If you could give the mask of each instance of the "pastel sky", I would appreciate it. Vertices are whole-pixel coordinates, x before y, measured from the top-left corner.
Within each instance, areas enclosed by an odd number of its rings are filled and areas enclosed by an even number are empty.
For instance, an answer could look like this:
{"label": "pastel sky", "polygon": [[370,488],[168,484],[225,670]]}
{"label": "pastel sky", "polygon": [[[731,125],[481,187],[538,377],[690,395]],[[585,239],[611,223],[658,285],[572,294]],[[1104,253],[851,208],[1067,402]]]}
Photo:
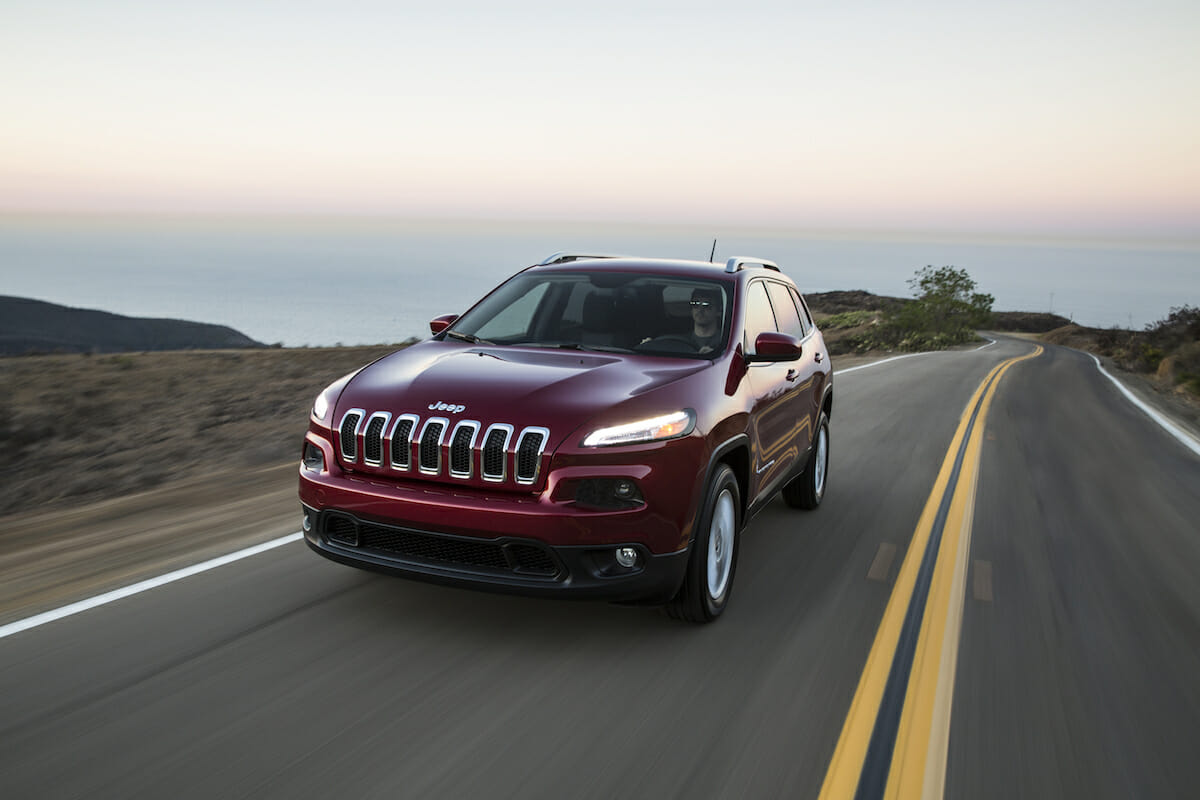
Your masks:
{"label": "pastel sky", "polygon": [[1200,4],[1196,0],[944,2],[703,2],[486,2],[366,0],[204,0],[0,0],[0,212],[282,213],[595,220],[784,226],[800,229],[895,229],[1094,234],[1200,239]]}

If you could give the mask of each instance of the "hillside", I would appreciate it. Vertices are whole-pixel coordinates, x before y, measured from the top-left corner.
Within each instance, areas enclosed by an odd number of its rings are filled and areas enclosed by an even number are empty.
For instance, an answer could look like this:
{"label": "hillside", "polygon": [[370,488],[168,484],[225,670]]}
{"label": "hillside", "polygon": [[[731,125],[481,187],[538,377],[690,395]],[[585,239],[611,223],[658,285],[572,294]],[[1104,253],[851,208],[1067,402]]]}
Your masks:
{"label": "hillside", "polygon": [[1111,359],[1119,368],[1142,377],[1159,391],[1172,393],[1200,405],[1200,308],[1184,306],[1172,309],[1168,316],[1140,331],[1090,328],[1072,324],[1066,325],[1044,334],[1042,340],[1087,351]]}
{"label": "hillside", "polygon": [[[819,325],[832,354],[863,353],[876,350],[870,332],[913,300],[879,295],[860,290],[807,293],[805,298]],[[1040,312],[999,311],[992,313],[986,329],[1005,332],[1044,333],[1069,324],[1070,320],[1057,315]]]}
{"label": "hillside", "polygon": [[182,320],[126,317],[101,311],[72,308],[36,300],[0,295],[0,356],[23,355],[34,353],[104,353],[199,349],[233,349],[265,347],[230,327]]}

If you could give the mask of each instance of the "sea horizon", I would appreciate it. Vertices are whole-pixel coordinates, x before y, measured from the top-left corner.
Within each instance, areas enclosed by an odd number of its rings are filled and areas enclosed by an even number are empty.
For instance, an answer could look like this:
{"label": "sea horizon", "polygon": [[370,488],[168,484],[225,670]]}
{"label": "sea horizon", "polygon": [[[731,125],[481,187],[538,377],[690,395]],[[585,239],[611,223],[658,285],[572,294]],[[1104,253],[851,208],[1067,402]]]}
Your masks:
{"label": "sea horizon", "polygon": [[995,311],[1052,311],[1088,327],[1141,328],[1167,316],[1172,308],[1200,304],[1200,241],[1169,237],[1102,236],[1075,232],[1003,232],[817,229],[564,220],[444,219],[319,215],[263,215],[259,216],[0,213],[0,293],[137,317],[171,318],[226,325],[268,345],[319,346],[391,343],[428,335],[427,320],[442,313],[459,313],[507,277],[559,250],[707,260],[716,238],[715,262],[741,254],[773,259],[806,293],[859,289],[882,295],[911,297],[908,280],[925,265],[965,268],[981,291],[995,296]]}

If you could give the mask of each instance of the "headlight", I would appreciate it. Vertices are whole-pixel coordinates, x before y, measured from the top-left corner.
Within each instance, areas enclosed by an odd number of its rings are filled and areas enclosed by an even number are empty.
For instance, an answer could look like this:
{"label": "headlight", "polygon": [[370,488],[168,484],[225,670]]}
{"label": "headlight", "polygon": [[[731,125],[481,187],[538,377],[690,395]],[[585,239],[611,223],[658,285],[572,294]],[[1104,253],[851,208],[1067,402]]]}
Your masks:
{"label": "headlight", "polygon": [[357,370],[346,375],[329,385],[319,394],[314,402],[311,413],[317,421],[325,422],[334,402],[350,379],[359,372]]}
{"label": "headlight", "polygon": [[583,446],[594,447],[630,444],[671,439],[687,435],[691,432],[695,424],[695,412],[690,409],[685,409],[673,413],[616,426],[599,429],[588,435],[583,442]]}
{"label": "headlight", "polygon": [[312,409],[312,413],[315,418],[320,421],[324,421],[329,411],[331,404],[328,394],[328,390],[324,390],[318,395],[315,401]]}

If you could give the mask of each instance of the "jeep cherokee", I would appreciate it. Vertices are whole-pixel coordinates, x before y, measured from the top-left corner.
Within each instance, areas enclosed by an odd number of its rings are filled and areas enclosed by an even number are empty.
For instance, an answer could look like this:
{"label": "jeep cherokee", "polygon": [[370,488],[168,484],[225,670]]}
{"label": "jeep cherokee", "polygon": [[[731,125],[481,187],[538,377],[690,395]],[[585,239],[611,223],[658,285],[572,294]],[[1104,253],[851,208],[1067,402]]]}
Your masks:
{"label": "jeep cherokee", "polygon": [[344,564],[430,581],[526,594],[594,598],[664,605],[677,618],[706,623],[720,616],[730,598],[742,528],[778,493],[793,507],[816,509],[826,490],[833,374],[825,343],[794,283],[768,260],[735,257],[722,266],[705,262],[557,254],[516,274],[460,316],[437,317],[430,323],[432,338],[381,358],[333,383],[316,397],[302,451],[299,488],[306,542],[317,553]]}

